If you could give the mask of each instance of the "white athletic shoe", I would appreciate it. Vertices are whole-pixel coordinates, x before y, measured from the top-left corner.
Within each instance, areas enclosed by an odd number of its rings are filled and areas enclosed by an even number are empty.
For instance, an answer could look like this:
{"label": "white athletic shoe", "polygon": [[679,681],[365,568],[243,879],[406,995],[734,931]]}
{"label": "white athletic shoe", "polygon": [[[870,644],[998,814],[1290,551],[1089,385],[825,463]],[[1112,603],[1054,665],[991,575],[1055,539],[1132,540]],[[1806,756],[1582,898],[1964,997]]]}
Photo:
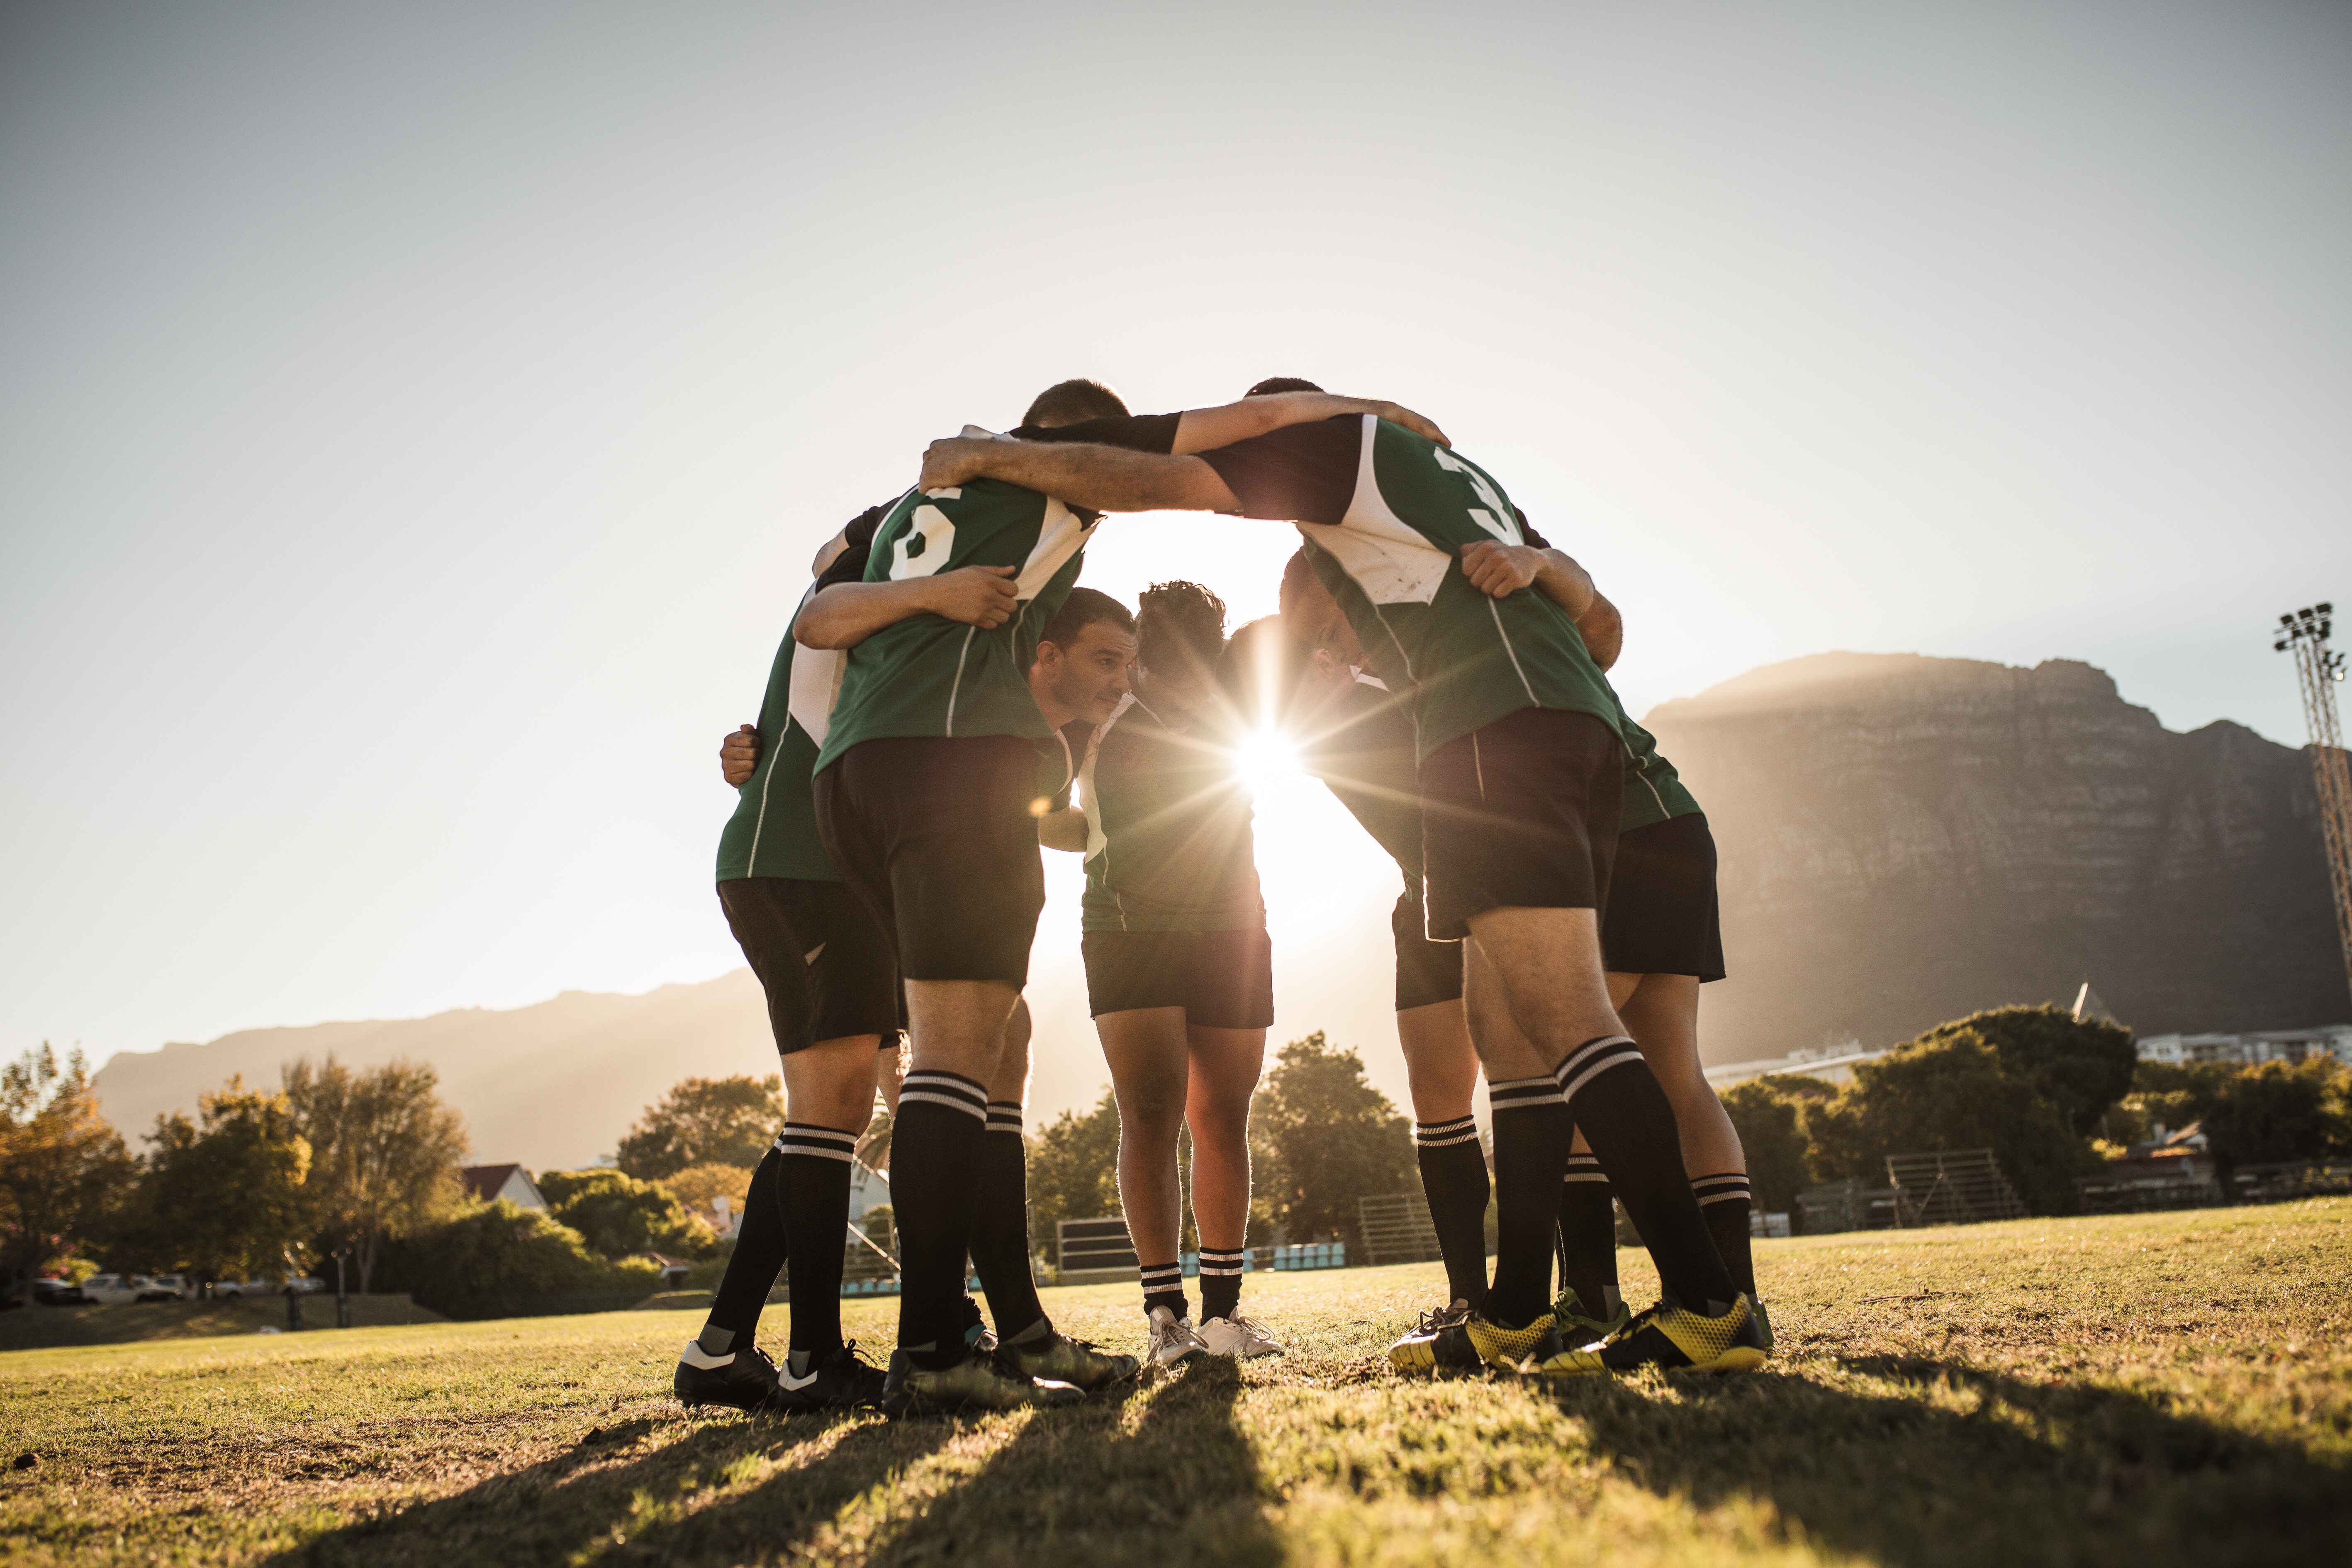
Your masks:
{"label": "white athletic shoe", "polygon": [[1178,1319],[1167,1307],[1154,1307],[1149,1315],[1150,1341],[1146,1359],[1152,1367],[1166,1367],[1208,1348],[1188,1319]]}
{"label": "white athletic shoe", "polygon": [[1200,1327],[1198,1336],[1208,1353],[1236,1359],[1247,1359],[1284,1353],[1286,1347],[1253,1320],[1236,1311],[1231,1318],[1208,1319]]}

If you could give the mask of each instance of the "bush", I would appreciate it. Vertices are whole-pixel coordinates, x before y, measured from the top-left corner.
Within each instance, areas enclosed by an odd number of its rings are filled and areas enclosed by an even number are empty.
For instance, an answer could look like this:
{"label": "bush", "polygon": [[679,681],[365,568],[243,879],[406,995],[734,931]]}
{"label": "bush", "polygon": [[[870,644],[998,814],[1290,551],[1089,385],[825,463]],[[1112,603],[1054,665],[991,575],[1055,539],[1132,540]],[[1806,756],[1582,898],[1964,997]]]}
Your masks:
{"label": "bush", "polygon": [[577,1231],[595,1251],[614,1258],[652,1251],[691,1257],[705,1256],[716,1243],[711,1228],[689,1215],[675,1195],[655,1182],[638,1180],[613,1168],[544,1173],[538,1184],[557,1220]]}
{"label": "bush", "polygon": [[1818,1080],[1782,1075],[1769,1075],[1732,1086],[1720,1096],[1744,1151],[1755,1205],[1759,1210],[1794,1213],[1796,1194],[1811,1184],[1810,1144],[1804,1124],[1805,1108],[1829,1097],[1828,1087]]}
{"label": "bush", "polygon": [[1057,1224],[1060,1220],[1098,1217],[1122,1213],[1117,1178],[1119,1124],[1114,1092],[1107,1089],[1097,1107],[1083,1115],[1067,1110],[1040,1129],[1028,1140],[1027,1190],[1031,1204],[1032,1243],[1054,1247],[1058,1266]]}
{"label": "bush", "polygon": [[489,1205],[467,1204],[449,1222],[388,1244],[383,1266],[387,1284],[406,1289],[418,1304],[454,1318],[485,1317],[542,1310],[562,1310],[587,1294],[614,1298],[595,1304],[622,1305],[659,1287],[660,1268],[646,1259],[608,1260],[594,1254],[577,1232],[541,1212],[523,1210],[503,1200]]}
{"label": "bush", "polygon": [[2072,1179],[2097,1169],[2098,1158],[2032,1079],[2007,1071],[2000,1052],[1979,1035],[1948,1026],[1855,1068],[1854,1082],[1831,1100],[1810,1107],[1803,1117],[1816,1175],[1830,1180],[1853,1176],[1879,1185],[1886,1181],[1885,1156],[1893,1153],[1989,1148],[2027,1206],[2037,1214],[2072,1213],[2075,1205]]}

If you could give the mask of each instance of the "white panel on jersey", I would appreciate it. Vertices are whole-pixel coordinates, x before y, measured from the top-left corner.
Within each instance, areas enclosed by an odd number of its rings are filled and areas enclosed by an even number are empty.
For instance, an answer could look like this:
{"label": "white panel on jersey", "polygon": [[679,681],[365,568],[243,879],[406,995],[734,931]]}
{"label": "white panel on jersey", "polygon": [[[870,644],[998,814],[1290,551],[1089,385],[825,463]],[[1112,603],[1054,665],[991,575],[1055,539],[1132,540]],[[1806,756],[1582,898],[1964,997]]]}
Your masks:
{"label": "white panel on jersey", "polygon": [[[915,509],[910,520],[911,526],[895,542],[889,576],[896,581],[935,574],[952,555],[956,530],[953,521],[935,505],[928,502]],[[952,498],[961,492],[952,490],[925,492]]]}
{"label": "white panel on jersey", "polygon": [[1048,497],[1036,543],[1016,578],[1017,598],[1024,603],[1034,598],[1050,579],[1084,546],[1099,522],[1085,522],[1060,500]]}
{"label": "white panel on jersey", "polygon": [[[847,649],[814,649],[804,646],[794,648],[788,689],[787,710],[789,716],[822,747],[827,736],[830,717],[845,670]],[[801,603],[803,609],[814,591],[814,587]]]}
{"label": "white panel on jersey", "polygon": [[1377,419],[1364,415],[1359,473],[1349,509],[1340,525],[1297,523],[1302,534],[1331,553],[1372,604],[1431,603],[1454,559],[1397,517],[1381,496],[1374,468]]}
{"label": "white panel on jersey", "polygon": [[1084,760],[1076,774],[1077,799],[1087,824],[1087,845],[1084,858],[1090,863],[1106,849],[1108,841],[1101,823],[1101,810],[1096,789],[1096,768],[1102,742],[1123,715],[1139,701],[1131,691],[1123,697],[1113,711],[1090,735]]}

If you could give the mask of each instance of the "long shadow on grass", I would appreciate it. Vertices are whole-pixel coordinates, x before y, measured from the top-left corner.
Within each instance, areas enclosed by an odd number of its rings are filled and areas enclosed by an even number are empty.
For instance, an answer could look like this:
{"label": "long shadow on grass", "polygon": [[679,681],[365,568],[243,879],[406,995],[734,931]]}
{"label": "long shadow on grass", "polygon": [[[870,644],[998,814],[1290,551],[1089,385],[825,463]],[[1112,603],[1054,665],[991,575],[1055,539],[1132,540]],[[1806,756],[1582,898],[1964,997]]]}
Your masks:
{"label": "long shadow on grass", "polygon": [[570,1450],[516,1472],[496,1476],[451,1497],[423,1502],[331,1532],[272,1561],[271,1568],[323,1568],[426,1562],[484,1562],[513,1568],[534,1563],[563,1563],[587,1552],[608,1552],[622,1560],[639,1556],[630,1538],[641,1513],[672,1502],[689,1507],[697,1495],[722,1483],[729,1468],[750,1457],[789,1463],[798,1450],[829,1443],[822,1453],[784,1471],[799,1479],[793,1507],[777,1509],[771,1517],[785,1541],[797,1516],[804,1533],[874,1481],[929,1453],[945,1434],[889,1426],[873,1415],[775,1420],[720,1417],[698,1420],[681,1436],[614,1464],[611,1454],[664,1430],[641,1420],[584,1440]]}
{"label": "long shadow on grass", "polygon": [[[1209,1563],[1269,1568],[1282,1558],[1260,1498],[1255,1464],[1234,1418],[1241,1381],[1231,1363],[1221,1363],[1155,1386],[1129,1384],[1071,1409],[1032,1413],[1013,1436],[959,1475],[907,1478],[893,1471],[865,1474],[863,1486],[821,1484],[832,1457],[641,1534],[605,1559],[682,1563],[782,1558],[831,1521],[839,1533],[814,1546],[824,1552],[900,1568],[952,1562],[959,1567],[1082,1561],[1093,1568],[1127,1568],[1128,1564]],[[935,1418],[898,1423],[895,1431],[924,1436],[929,1451],[949,1450],[982,1430],[980,1422]],[[850,1510],[867,1487],[903,1479],[912,1489]]]}
{"label": "long shadow on grass", "polygon": [[2033,1384],[1958,1363],[1914,1358],[1860,1358],[1839,1363],[1844,1372],[1891,1387],[1867,1394],[1797,1375],[1675,1382],[1671,1392],[1605,1383],[1565,1391],[1563,1406],[1587,1425],[1595,1451],[1660,1493],[1683,1495],[1702,1506],[1749,1497],[1766,1500],[1815,1543],[1898,1568],[2127,1562],[2138,1568],[2309,1563],[2322,1542],[2352,1540],[2352,1468],[2317,1460],[2300,1448],[2169,1411],[2162,1397],[2084,1384]]}

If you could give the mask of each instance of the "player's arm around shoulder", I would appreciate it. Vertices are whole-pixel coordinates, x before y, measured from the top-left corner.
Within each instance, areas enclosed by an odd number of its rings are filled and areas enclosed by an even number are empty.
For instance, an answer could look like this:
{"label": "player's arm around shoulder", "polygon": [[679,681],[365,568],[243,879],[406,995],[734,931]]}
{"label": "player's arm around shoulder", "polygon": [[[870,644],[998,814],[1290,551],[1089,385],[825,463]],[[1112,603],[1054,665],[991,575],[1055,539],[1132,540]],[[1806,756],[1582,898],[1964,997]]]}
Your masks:
{"label": "player's arm around shoulder", "polygon": [[1370,414],[1441,445],[1449,445],[1443,431],[1425,417],[1395,403],[1314,392],[1294,392],[1263,395],[1216,407],[1187,410],[1181,415],[1173,447],[1175,454],[1189,455],[1227,446],[1294,425],[1347,416]]}
{"label": "player's arm around shoulder", "polygon": [[1017,568],[1006,565],[970,565],[929,576],[881,582],[838,583],[815,594],[794,619],[793,637],[802,646],[813,648],[846,648],[902,620],[926,614],[989,630],[1003,625],[1018,610]]}
{"label": "player's arm around shoulder", "polygon": [[934,441],[925,452],[920,484],[927,489],[960,486],[980,479],[993,479],[1053,496],[1066,504],[1099,511],[1122,512],[1161,510],[1236,511],[1240,504],[1215,470],[1197,458],[1162,455],[1095,444],[1051,444],[958,437]]}

